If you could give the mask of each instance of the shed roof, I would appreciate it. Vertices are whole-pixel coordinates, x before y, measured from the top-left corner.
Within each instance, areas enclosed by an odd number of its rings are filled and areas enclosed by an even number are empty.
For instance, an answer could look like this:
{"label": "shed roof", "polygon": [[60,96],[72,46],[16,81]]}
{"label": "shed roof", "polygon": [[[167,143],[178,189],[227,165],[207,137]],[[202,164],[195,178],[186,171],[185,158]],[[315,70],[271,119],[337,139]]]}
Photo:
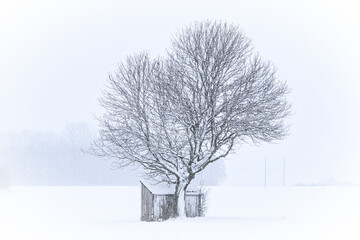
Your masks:
{"label": "shed roof", "polygon": [[[156,183],[154,182],[141,180],[140,182],[144,184],[148,190],[157,195],[171,195],[175,193],[175,184],[161,183]],[[196,195],[200,193],[200,191],[195,185],[191,184],[189,184],[187,188],[186,193],[188,195]]]}

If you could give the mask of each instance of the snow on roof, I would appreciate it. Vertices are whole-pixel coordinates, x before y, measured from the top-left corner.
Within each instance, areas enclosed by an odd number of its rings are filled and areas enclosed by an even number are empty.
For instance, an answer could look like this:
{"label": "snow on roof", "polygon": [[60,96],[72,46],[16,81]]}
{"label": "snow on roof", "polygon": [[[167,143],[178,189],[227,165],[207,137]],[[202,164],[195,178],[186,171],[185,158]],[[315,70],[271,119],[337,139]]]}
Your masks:
{"label": "snow on roof", "polygon": [[[153,183],[155,182],[141,180],[140,182],[144,184],[148,190],[157,195],[165,195],[174,194],[175,192],[175,184],[161,183]],[[193,184],[189,184],[187,188],[186,193],[188,195],[195,195],[200,193],[199,189],[194,185]]]}

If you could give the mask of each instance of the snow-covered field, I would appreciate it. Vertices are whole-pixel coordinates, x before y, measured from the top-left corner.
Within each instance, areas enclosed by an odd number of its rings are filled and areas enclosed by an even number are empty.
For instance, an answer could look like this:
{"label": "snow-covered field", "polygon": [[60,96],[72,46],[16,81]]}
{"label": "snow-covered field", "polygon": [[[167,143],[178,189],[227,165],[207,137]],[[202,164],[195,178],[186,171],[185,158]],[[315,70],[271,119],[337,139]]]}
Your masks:
{"label": "snow-covered field", "polygon": [[0,240],[15,239],[45,239],[49,240],[58,239],[100,239],[104,240],[111,239],[267,239],[360,239],[360,188],[356,187],[272,187],[268,188],[254,187],[214,187],[210,188],[208,211],[206,217],[202,218],[168,220],[164,222],[143,222],[139,221],[140,213],[140,187],[16,187],[0,191]]}

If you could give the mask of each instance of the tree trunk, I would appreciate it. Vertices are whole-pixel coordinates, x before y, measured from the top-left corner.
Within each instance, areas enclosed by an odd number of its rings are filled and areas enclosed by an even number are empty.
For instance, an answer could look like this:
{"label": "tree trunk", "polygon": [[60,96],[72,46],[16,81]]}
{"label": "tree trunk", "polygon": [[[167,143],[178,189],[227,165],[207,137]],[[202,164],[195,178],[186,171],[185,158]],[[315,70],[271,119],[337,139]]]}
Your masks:
{"label": "tree trunk", "polygon": [[186,217],[185,208],[185,191],[183,185],[179,190],[178,196],[177,199],[177,209],[178,217]]}
{"label": "tree trunk", "polygon": [[176,194],[175,192],[176,199],[176,203],[177,217],[186,217],[185,208],[185,196],[186,188],[188,184],[185,184],[184,181],[179,181],[176,185]]}

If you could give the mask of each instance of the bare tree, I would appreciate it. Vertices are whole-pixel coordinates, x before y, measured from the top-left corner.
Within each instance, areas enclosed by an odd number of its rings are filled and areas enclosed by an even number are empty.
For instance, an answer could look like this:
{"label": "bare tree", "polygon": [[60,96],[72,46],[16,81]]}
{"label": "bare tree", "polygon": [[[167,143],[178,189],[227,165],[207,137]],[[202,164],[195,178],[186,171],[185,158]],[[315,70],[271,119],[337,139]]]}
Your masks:
{"label": "bare tree", "polygon": [[126,62],[121,64],[115,73],[108,78],[108,84],[100,101],[106,112],[100,120],[101,126],[100,137],[95,143],[92,152],[97,155],[111,157],[119,168],[130,165],[142,166],[147,177],[160,181],[176,184],[177,208],[179,215],[184,215],[184,200],[186,188],[199,172],[203,171],[208,165],[224,157],[244,143],[270,142],[282,139],[287,135],[287,127],[284,122],[290,111],[290,106],[285,97],[289,91],[286,83],[277,80],[276,72],[271,63],[262,60],[252,47],[249,39],[235,26],[220,22],[205,21],[192,24],[181,31],[173,38],[172,45],[165,58],[152,60],[146,53],[127,58]]}

